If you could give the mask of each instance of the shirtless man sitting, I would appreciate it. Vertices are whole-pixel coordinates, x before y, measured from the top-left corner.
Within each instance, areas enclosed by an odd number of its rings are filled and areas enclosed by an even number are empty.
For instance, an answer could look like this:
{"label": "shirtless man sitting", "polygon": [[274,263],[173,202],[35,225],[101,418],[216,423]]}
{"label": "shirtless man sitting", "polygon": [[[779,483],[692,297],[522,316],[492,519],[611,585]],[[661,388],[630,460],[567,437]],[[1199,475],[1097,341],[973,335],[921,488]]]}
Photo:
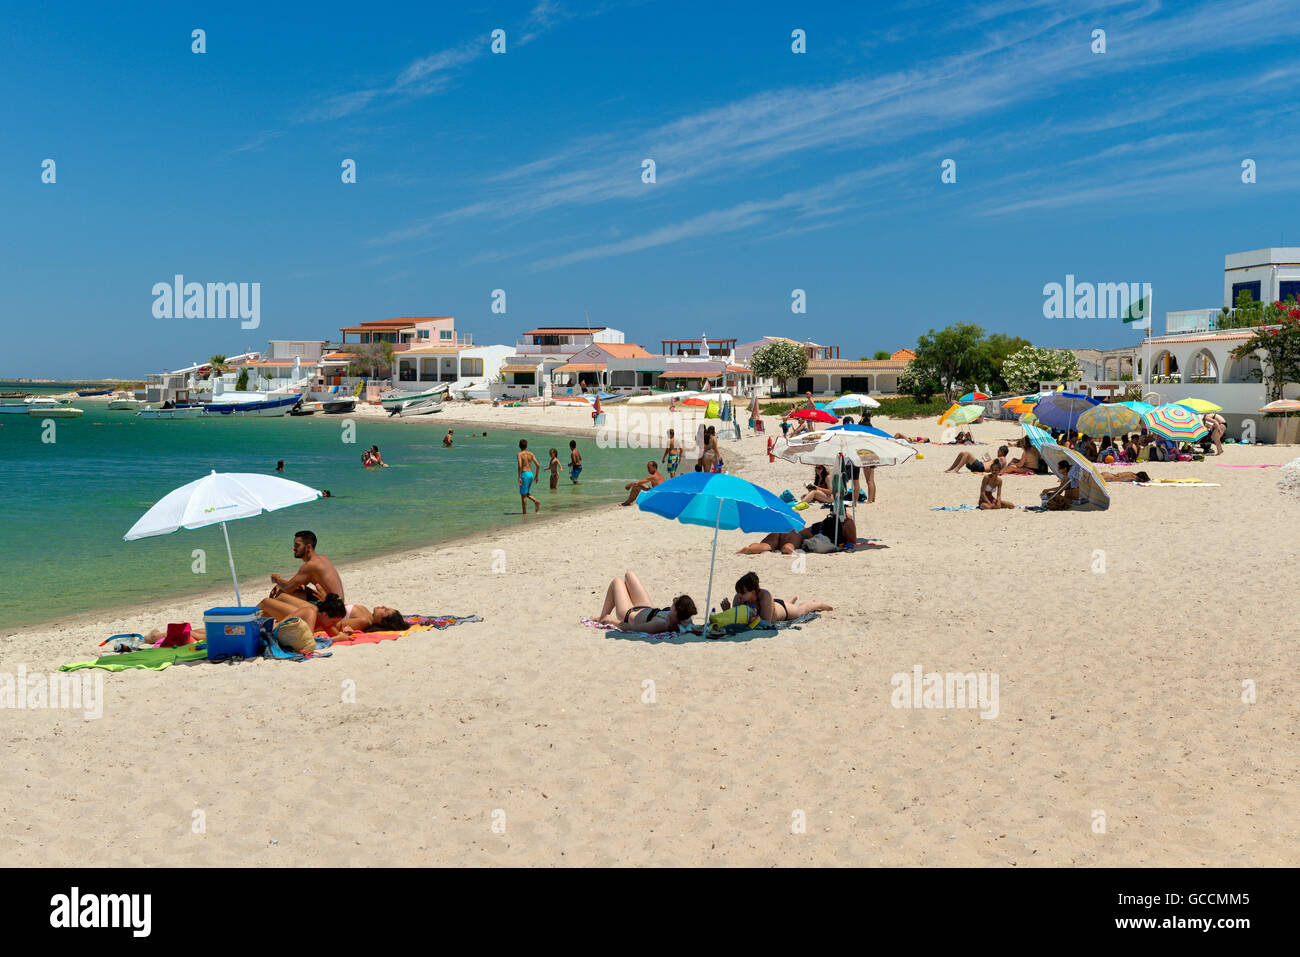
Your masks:
{"label": "shirtless man sitting", "polygon": [[1041,459],[1037,449],[1028,438],[1024,437],[1017,442],[1022,451],[1021,456],[1008,462],[1003,471],[1009,473],[1020,473],[1033,474],[1039,471]]}
{"label": "shirtless man sitting", "polygon": [[629,490],[628,498],[619,505],[628,506],[633,504],[641,492],[653,488],[667,480],[659,471],[657,463],[650,460],[647,464],[648,474],[646,478],[625,485],[625,489]]}
{"label": "shirtless man sitting", "polygon": [[341,578],[332,562],[325,556],[316,553],[317,536],[309,530],[296,532],[293,542],[293,556],[303,562],[297,572],[288,580],[277,574],[270,575],[273,585],[269,598],[275,598],[284,595],[305,600],[316,605],[327,595],[334,594],[342,598],[344,594]]}

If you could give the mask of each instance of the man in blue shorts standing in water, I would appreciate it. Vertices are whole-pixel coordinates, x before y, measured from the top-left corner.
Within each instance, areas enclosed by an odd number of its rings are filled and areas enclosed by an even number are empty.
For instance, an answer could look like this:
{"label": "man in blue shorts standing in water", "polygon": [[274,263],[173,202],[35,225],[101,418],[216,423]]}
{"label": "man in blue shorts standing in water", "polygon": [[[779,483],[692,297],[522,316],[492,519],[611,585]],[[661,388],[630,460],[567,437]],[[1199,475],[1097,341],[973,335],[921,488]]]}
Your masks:
{"label": "man in blue shorts standing in water", "polygon": [[571,440],[569,446],[571,451],[570,472],[570,476],[572,484],[578,484],[578,478],[582,470],[582,458],[577,449],[576,441]]}
{"label": "man in blue shorts standing in water", "polygon": [[534,479],[540,472],[540,466],[533,453],[527,449],[527,440],[522,438],[519,442],[520,451],[517,456],[517,461],[522,513],[526,514],[526,500],[533,500],[535,507],[534,512],[540,510],[540,501],[531,495],[531,489]]}

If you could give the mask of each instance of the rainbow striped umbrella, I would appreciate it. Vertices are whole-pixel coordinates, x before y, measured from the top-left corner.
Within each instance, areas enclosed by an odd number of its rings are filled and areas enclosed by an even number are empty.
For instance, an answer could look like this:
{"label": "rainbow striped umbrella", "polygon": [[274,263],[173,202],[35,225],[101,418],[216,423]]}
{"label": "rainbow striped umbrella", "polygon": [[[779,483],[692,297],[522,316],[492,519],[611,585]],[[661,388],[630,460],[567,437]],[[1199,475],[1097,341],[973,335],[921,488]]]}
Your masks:
{"label": "rainbow striped umbrella", "polygon": [[1019,420],[1022,425],[1031,424],[1036,425],[1038,421],[1037,417],[1031,412],[1020,415]]}
{"label": "rainbow striped umbrella", "polygon": [[1076,431],[1093,437],[1114,436],[1136,430],[1143,420],[1135,411],[1119,404],[1103,404],[1087,409],[1079,415],[1075,427]]}
{"label": "rainbow striped umbrella", "polygon": [[968,403],[980,400],[986,400],[990,398],[990,396],[984,393],[976,391],[972,391],[961,397],[958,401],[965,403]]}
{"label": "rainbow striped umbrella", "polygon": [[1175,404],[1167,404],[1156,407],[1142,417],[1148,430],[1164,438],[1174,442],[1194,442],[1207,435],[1208,431],[1199,416],[1183,406]]}
{"label": "rainbow striped umbrella", "polygon": [[985,414],[985,409],[978,405],[966,405],[957,409],[946,416],[946,425],[959,426],[974,422]]}
{"label": "rainbow striped umbrella", "polygon": [[1050,433],[1037,426],[1027,422],[1022,422],[1022,427],[1035,448],[1041,449],[1044,444],[1052,444],[1054,441]]}

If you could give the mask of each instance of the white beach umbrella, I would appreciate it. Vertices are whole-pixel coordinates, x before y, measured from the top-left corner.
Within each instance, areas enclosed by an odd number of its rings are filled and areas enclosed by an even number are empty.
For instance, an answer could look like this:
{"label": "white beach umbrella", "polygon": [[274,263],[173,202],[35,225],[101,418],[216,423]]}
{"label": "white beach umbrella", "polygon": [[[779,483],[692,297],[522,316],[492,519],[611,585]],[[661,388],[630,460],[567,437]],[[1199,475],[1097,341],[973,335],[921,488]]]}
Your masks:
{"label": "white beach umbrella", "polygon": [[168,534],[182,528],[193,529],[221,523],[238,603],[242,606],[226,522],[315,500],[321,492],[302,484],[273,476],[254,473],[217,473],[213,470],[209,475],[169,492],[142,516],[123,537],[128,541]]}

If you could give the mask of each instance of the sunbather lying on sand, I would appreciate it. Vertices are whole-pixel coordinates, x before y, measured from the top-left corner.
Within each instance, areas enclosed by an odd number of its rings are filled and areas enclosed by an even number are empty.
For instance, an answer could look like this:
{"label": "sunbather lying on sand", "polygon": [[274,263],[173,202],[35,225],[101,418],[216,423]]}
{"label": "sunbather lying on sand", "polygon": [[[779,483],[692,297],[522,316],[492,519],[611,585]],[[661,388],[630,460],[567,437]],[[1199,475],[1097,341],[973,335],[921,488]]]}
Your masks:
{"label": "sunbather lying on sand", "polygon": [[981,473],[987,471],[990,463],[996,461],[1000,468],[1005,468],[1009,450],[1006,445],[1001,445],[995,458],[986,454],[981,458],[977,458],[974,453],[967,451],[959,452],[954,462],[945,472],[950,473],[956,473],[964,466],[972,472]]}
{"label": "sunbather lying on sand", "polygon": [[856,543],[857,539],[856,525],[852,517],[846,515],[842,522],[837,523],[836,517],[832,514],[797,532],[771,533],[759,541],[743,547],[736,553],[750,555],[774,552],[791,555],[808,539],[821,533],[833,542],[850,545]]}
{"label": "sunbather lying on sand", "polygon": [[286,617],[299,616],[311,626],[313,632],[323,631],[332,636],[371,631],[403,631],[408,627],[401,613],[387,606],[375,606],[371,608],[358,604],[345,605],[337,595],[330,594],[316,606],[302,600],[286,596],[264,599],[258,606],[264,614],[276,619],[277,623]]}
{"label": "sunbather lying on sand", "polygon": [[788,601],[773,597],[770,591],[760,588],[757,573],[749,572],[736,582],[736,593],[733,601],[723,600],[720,607],[725,611],[735,605],[748,604],[763,621],[776,622],[795,619],[815,611],[831,611],[833,607],[823,601],[815,600],[799,602],[797,596],[791,597]]}
{"label": "sunbather lying on sand", "polygon": [[692,598],[685,595],[677,596],[668,607],[655,607],[639,578],[633,571],[627,571],[624,576],[615,578],[610,582],[598,620],[605,623],[616,625],[620,630],[653,633],[676,631],[679,625],[689,625],[697,610]]}
{"label": "sunbather lying on sand", "polygon": [[1151,481],[1150,476],[1145,471],[1135,472],[1125,471],[1123,472],[1099,472],[1103,479],[1109,483],[1147,483]]}

